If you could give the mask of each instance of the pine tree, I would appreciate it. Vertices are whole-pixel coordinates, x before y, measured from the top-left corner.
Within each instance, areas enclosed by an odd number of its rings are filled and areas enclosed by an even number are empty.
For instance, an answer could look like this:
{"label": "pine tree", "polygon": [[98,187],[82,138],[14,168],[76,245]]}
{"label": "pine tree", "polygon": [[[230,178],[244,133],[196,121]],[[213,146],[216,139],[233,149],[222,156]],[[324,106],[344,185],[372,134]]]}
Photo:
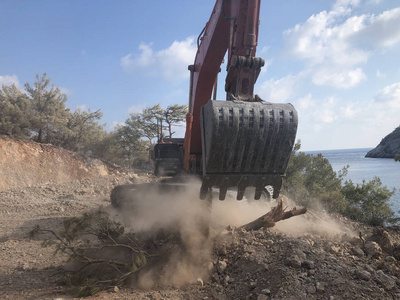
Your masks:
{"label": "pine tree", "polygon": [[65,106],[65,102],[67,101],[67,96],[61,92],[60,88],[53,85],[50,88],[50,78],[47,78],[45,72],[42,77],[36,76],[36,81],[32,87],[28,82],[24,85],[32,104],[32,113],[31,128],[34,134],[34,137],[37,142],[45,142],[57,145],[61,144],[60,138],[64,135],[65,130],[67,130],[66,126],[70,112]]}

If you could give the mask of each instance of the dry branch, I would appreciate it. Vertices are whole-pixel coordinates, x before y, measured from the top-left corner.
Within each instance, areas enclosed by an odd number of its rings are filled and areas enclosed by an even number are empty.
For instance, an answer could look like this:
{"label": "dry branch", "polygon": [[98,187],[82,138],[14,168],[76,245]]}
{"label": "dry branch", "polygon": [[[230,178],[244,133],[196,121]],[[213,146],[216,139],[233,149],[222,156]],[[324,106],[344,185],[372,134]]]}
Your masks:
{"label": "dry branch", "polygon": [[288,211],[284,210],[287,209],[283,207],[283,198],[282,196],[278,202],[277,206],[274,207],[266,214],[253,221],[242,226],[240,228],[244,229],[248,231],[253,230],[257,230],[261,228],[266,228],[275,226],[275,223],[281,220],[283,220],[299,215],[307,213],[307,208],[302,208],[298,209],[295,207]]}

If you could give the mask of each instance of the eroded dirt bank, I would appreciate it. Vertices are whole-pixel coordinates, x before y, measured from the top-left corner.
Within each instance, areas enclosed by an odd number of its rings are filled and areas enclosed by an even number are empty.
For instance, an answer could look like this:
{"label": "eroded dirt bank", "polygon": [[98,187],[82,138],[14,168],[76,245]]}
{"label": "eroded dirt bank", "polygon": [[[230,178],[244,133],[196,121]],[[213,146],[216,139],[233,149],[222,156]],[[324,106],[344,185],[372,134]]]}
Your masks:
{"label": "eroded dirt bank", "polygon": [[30,141],[20,141],[4,136],[0,136],[0,191],[17,187],[41,185],[45,183],[52,183],[56,184],[77,179],[81,179],[90,177],[107,175],[109,171],[107,167],[101,161],[82,156],[78,154],[50,145],[37,143]]}

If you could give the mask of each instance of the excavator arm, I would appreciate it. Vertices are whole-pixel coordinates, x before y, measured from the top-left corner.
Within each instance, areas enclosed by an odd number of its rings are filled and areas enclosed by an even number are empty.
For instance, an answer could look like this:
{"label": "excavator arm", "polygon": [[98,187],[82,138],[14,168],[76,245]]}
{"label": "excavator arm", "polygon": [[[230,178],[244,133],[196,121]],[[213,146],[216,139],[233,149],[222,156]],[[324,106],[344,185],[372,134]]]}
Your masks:
{"label": "excavator arm", "polygon": [[[242,199],[246,188],[250,186],[255,187],[255,199],[259,199],[264,188],[269,185],[274,188],[273,198],[278,197],[297,131],[297,112],[291,104],[274,104],[264,101],[253,92],[256,80],[264,63],[263,59],[255,57],[258,36],[260,0],[217,0],[210,18],[198,40],[198,48],[194,64],[189,66],[190,73],[189,110],[186,120],[186,130],[184,144],[184,168],[188,173],[201,174],[202,182],[200,196],[203,200],[213,187],[220,189],[219,198],[223,200],[229,187],[238,187],[237,199]],[[228,50],[227,73],[225,87],[226,101],[210,100],[220,67]]]}
{"label": "excavator arm", "polygon": [[[183,145],[181,139],[161,139],[150,148],[150,161],[156,175],[165,175],[169,173],[181,174],[182,163],[186,173],[201,176],[200,198],[211,200],[211,189],[219,188],[219,199],[224,200],[229,187],[237,187],[237,200],[241,200],[247,187],[255,187],[254,199],[259,199],[266,186],[273,186],[273,198],[278,197],[287,165],[293,146],[297,129],[297,113],[291,104],[274,104],[263,100],[253,92],[256,80],[264,63],[263,59],[255,57],[257,43],[260,7],[260,0],[217,0],[210,18],[198,40],[198,48],[194,64],[189,66],[190,73],[189,110],[186,119],[186,130]],[[145,198],[149,190],[164,195],[178,191],[184,192],[187,184],[178,175],[177,179],[165,179],[157,183],[147,184],[133,184],[116,186],[110,194],[113,207],[134,206]],[[216,79],[227,51],[227,73],[225,85],[226,97],[225,101],[211,100],[213,89],[215,96]]]}

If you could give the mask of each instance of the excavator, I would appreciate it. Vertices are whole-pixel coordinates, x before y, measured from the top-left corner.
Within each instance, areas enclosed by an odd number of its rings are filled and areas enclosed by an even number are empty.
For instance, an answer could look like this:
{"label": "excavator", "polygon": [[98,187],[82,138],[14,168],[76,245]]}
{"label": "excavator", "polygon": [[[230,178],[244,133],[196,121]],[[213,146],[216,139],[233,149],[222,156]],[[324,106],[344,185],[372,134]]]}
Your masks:
{"label": "excavator", "polygon": [[[297,130],[298,116],[294,107],[287,103],[276,104],[262,100],[259,96],[254,94],[254,87],[261,70],[265,63],[263,59],[256,56],[259,31],[260,0],[216,0],[211,16],[197,39],[197,53],[193,64],[188,67],[190,74],[189,101],[185,137],[176,141],[160,141],[152,147],[150,161],[153,166],[162,165],[172,158],[179,165],[174,167],[183,170],[184,174],[202,179],[199,193],[200,199],[210,199],[217,189],[220,200],[224,200],[228,190],[235,188],[237,201],[243,199],[246,191],[250,186],[254,192],[254,199],[258,200],[268,187],[272,187],[272,198],[278,198],[281,188],[282,182],[293,147]],[[111,200],[114,206],[119,206],[127,194],[132,195],[141,185],[117,186],[111,193]],[[227,57],[227,73],[225,82],[226,100],[216,100],[217,77],[225,57]],[[184,185],[184,180],[166,180],[155,184],[150,188],[162,190],[179,189]],[[158,169],[155,173],[161,175]]]}

